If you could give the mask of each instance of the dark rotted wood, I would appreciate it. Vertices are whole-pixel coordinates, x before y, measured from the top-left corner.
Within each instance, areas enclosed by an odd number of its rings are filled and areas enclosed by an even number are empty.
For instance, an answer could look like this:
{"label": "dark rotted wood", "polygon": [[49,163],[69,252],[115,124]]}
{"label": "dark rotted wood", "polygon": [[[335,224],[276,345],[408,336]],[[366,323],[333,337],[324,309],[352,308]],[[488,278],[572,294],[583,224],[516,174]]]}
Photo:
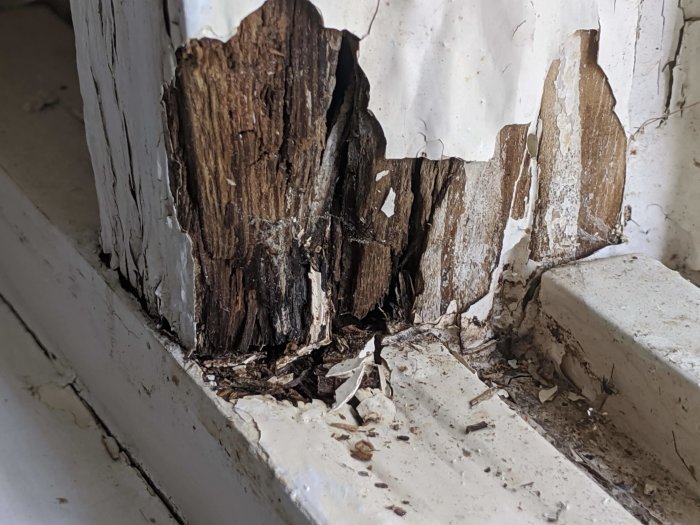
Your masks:
{"label": "dark rotted wood", "polygon": [[[200,355],[246,351],[251,347],[311,343],[309,331],[312,316],[309,271],[319,272],[333,319],[348,314],[359,320],[387,299],[397,283],[399,271],[416,272],[431,214],[451,172],[461,168],[460,161],[385,160],[385,140],[376,119],[367,111],[369,85],[356,60],[357,38],[325,27],[316,9],[307,0],[268,0],[260,9],[246,18],[231,41],[193,40],[177,52],[176,80],[164,96],[168,115],[171,183],[179,221],[191,238],[197,267],[195,316],[198,324],[197,350]],[[380,211],[391,191],[396,195],[392,214]],[[332,326],[324,326],[319,341],[329,334]]]}
{"label": "dark rotted wood", "polygon": [[[307,326],[309,289],[307,275],[310,265],[323,266],[325,233],[329,226],[328,218],[322,216],[330,204],[331,194],[316,195],[316,184],[327,133],[326,120],[334,89],[341,32],[323,29],[317,10],[307,2],[270,1],[243,21],[236,35],[227,43],[211,40],[191,41],[178,52],[176,84],[167,96],[172,146],[172,184],[180,223],[193,240],[193,251],[199,266],[196,287],[196,312],[199,348],[214,353],[247,349],[250,345],[281,344],[291,340],[303,340]],[[309,210],[314,199],[319,200],[313,214]]]}

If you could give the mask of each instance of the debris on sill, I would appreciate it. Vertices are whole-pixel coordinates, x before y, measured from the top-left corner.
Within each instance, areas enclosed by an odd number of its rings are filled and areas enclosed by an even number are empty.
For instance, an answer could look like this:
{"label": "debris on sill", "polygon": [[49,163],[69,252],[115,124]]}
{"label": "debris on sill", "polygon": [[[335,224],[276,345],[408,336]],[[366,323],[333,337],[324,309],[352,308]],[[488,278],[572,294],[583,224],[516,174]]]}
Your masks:
{"label": "debris on sill", "polygon": [[[378,348],[391,345],[414,344],[418,337],[442,342],[447,348],[457,348],[459,344],[459,329],[456,325],[456,305],[454,301],[448,306],[446,314],[434,322],[410,324],[403,321],[390,321],[383,323],[383,333],[371,328],[351,324],[341,327],[326,346],[315,345],[299,348],[293,342],[282,348],[270,348],[254,351],[248,354],[228,357],[192,356],[201,368],[204,383],[215,390],[218,396],[228,401],[233,401],[247,396],[270,395],[278,400],[288,400],[294,403],[309,402],[317,398],[336,409],[347,403],[355,405],[363,400],[356,396],[361,389],[371,389],[375,396],[381,395],[390,400],[392,396],[389,369],[380,357]],[[374,400],[372,404],[382,403],[388,406],[388,402]],[[502,390],[498,390],[498,396],[508,395]],[[392,410],[384,406],[381,410]]]}
{"label": "debris on sill", "polygon": [[555,385],[550,388],[542,389],[539,391],[538,396],[539,401],[543,404],[547,402],[552,400],[556,395],[558,391],[558,387],[559,386]]}
{"label": "debris on sill", "polygon": [[[682,516],[700,516],[700,504],[662,467],[657,459],[643,450],[628,437],[616,430],[607,413],[599,409],[556,372],[551,362],[542,359],[538,351],[525,343],[514,349],[515,357],[501,355],[495,341],[477,346],[463,354],[466,363],[490,387],[471,401],[483,402],[482,398],[501,390],[510,394],[505,400],[519,415],[600,485],[615,499],[643,523],[657,523],[683,522]],[[555,512],[546,515],[546,520],[552,524],[560,521],[564,514]]]}
{"label": "debris on sill", "polygon": [[[237,399],[233,411],[247,422],[253,440],[269,458],[283,457],[289,481],[303,479],[311,498],[319,499],[317,475],[309,475],[309,465],[318,459],[324,466],[324,488],[330,479],[342,486],[355,482],[363,502],[392,516],[395,507],[401,509],[416,523],[432,521],[425,512],[437,501],[446,516],[457,516],[465,509],[457,496],[443,502],[446,492],[452,495],[483,490],[502,497],[502,504],[535,508],[539,517],[556,515],[558,502],[571,503],[561,492],[543,489],[553,475],[558,480],[557,460],[547,454],[551,449],[538,438],[531,442],[533,432],[528,428],[525,439],[503,449],[503,444],[527,425],[496,398],[508,389],[492,383],[491,397],[470,408],[467,401],[484,392],[483,385],[453,358],[458,346],[454,331],[413,326],[381,338],[381,356],[391,370],[392,399],[375,387],[360,387],[351,401],[335,409],[319,400],[294,406],[288,402],[277,402],[268,396]],[[450,489],[421,482],[421,474],[436,468],[442,479],[449,480]],[[517,444],[531,444],[539,457],[520,457]],[[290,421],[300,423],[287,439],[279,440],[280,433],[289,430]],[[360,358],[364,344],[339,362]],[[420,491],[421,501],[411,506],[405,495],[414,495]],[[600,492],[596,505],[600,508],[606,495]],[[298,447],[299,453],[289,457],[290,446]],[[507,370],[517,375],[523,369],[514,370],[506,364]],[[303,447],[314,439],[313,449]],[[561,522],[571,517],[562,513]],[[402,340],[390,345],[386,340]],[[355,365],[345,369],[357,370]]]}
{"label": "debris on sill", "polygon": [[[385,334],[351,325],[340,328],[329,346],[311,349],[307,354],[288,359],[299,350],[292,347],[274,351],[256,352],[234,359],[198,359],[206,381],[215,376],[216,391],[220,397],[236,402],[236,407],[245,411],[249,405],[244,398],[265,394],[298,405],[292,417],[308,422],[310,413],[319,414],[333,442],[343,447],[350,458],[367,467],[358,469],[358,474],[376,480],[369,471],[377,454],[391,453],[392,443],[411,443],[413,434],[418,435],[424,430],[417,426],[405,427],[401,423],[392,394],[390,371],[381,353],[388,348],[423,353],[429,344],[439,344],[464,365],[476,372],[487,388],[481,392],[474,392],[469,400],[463,428],[467,440],[480,440],[482,433],[498,433],[499,429],[479,417],[468,420],[468,410],[480,411],[482,404],[496,396],[501,398],[639,519],[648,523],[665,522],[657,516],[668,516],[682,489],[660,476],[654,463],[636,456],[632,462],[627,452],[636,446],[614,430],[606,414],[589,406],[589,402],[560,377],[551,363],[540,361],[535,352],[524,352],[508,359],[501,354],[496,340],[490,340],[460,352],[460,333],[454,313],[449,312],[436,322],[418,324],[388,323]],[[420,383],[420,369],[412,370],[409,360],[396,369],[399,375]],[[460,458],[471,458],[474,452],[466,440],[460,450]],[[557,518],[557,508],[547,516]],[[403,388],[401,379],[393,388]],[[698,503],[685,501],[686,506]]]}
{"label": "debris on sill", "polygon": [[218,397],[231,401],[253,395],[270,395],[279,400],[287,400],[297,403],[319,399],[330,405],[338,407],[354,398],[358,388],[374,388],[386,393],[390,392],[387,369],[385,365],[375,362],[375,331],[349,325],[340,329],[327,346],[297,348],[293,342],[282,349],[272,348],[230,357],[192,357],[202,369],[203,381],[217,392]]}
{"label": "debris on sill", "polygon": [[326,374],[325,378],[338,378],[347,379],[335,390],[335,403],[333,408],[337,409],[352,399],[359,388],[365,376],[373,365],[375,348],[375,335],[365,343],[365,345],[359,353],[357,357],[350,358],[340,362],[331,367]]}

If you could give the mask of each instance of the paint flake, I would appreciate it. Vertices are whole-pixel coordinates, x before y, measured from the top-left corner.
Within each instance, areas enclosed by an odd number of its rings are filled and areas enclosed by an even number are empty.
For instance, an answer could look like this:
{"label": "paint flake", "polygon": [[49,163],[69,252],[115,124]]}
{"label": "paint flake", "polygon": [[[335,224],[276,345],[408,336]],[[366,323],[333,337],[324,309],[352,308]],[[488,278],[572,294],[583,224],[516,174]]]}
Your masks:
{"label": "paint flake", "polygon": [[387,197],[382,205],[381,210],[389,219],[394,215],[395,209],[395,204],[396,194],[392,188],[390,188]]}

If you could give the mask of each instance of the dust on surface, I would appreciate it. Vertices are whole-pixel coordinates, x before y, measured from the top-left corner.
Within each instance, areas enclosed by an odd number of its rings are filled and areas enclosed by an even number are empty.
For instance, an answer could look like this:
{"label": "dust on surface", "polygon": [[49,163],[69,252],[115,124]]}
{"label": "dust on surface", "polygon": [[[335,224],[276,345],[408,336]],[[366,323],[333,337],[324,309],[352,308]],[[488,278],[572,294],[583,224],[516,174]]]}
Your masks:
{"label": "dust on surface", "polygon": [[527,343],[514,347],[513,355],[503,356],[494,340],[463,356],[468,366],[474,370],[481,379],[495,391],[508,393],[501,396],[518,414],[615,499],[644,524],[700,523],[700,502],[664,468],[659,460],[617,429],[605,410],[604,405],[597,411],[570,382],[557,374],[552,363],[541,359],[537,350]]}

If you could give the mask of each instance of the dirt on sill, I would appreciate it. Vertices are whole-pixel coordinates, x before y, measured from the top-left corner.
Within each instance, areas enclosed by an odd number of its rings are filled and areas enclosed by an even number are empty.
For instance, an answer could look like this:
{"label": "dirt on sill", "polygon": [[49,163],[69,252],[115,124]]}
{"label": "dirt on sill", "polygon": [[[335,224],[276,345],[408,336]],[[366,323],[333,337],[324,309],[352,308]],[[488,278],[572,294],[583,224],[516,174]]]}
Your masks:
{"label": "dirt on sill", "polygon": [[481,380],[495,389],[508,393],[501,396],[519,415],[639,520],[642,524],[700,524],[700,501],[666,470],[657,458],[618,430],[604,408],[597,410],[564,378],[558,377],[551,363],[541,360],[536,349],[524,344],[515,353],[522,357],[509,359],[499,352],[495,339],[462,356],[467,365],[477,373]]}

